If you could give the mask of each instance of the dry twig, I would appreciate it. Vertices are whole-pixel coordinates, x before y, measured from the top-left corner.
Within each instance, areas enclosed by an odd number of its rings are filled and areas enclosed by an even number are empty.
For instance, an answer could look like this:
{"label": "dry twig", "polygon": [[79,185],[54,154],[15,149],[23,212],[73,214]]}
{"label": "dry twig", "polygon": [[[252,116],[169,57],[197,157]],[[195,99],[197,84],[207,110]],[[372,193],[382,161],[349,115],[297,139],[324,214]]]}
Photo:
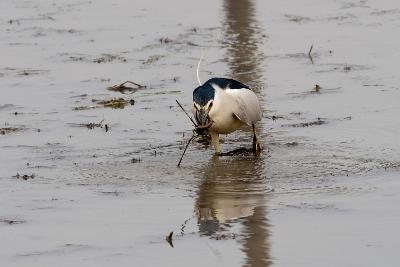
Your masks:
{"label": "dry twig", "polygon": [[190,116],[179,102],[177,99],[176,101],[179,106],[187,116],[193,124],[195,127],[193,135],[191,137],[186,145],[186,146],[182,154],[177,166],[180,167],[181,162],[186,151],[189,145],[194,138],[196,133],[200,135],[202,135],[212,126],[213,122],[209,117],[209,122],[207,125],[203,126],[198,125]]}
{"label": "dry twig", "polygon": [[192,136],[187,143],[185,148],[182,154],[177,166],[180,167],[181,162],[186,151],[189,145],[193,139],[194,137],[194,135],[192,135]]}

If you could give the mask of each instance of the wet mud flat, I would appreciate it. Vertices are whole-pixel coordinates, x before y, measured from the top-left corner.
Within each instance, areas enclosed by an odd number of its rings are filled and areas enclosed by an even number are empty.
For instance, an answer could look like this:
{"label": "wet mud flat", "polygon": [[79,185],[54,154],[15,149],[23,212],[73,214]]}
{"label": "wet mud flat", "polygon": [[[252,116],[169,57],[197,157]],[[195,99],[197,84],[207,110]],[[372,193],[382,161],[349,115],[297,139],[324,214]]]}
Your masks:
{"label": "wet mud flat", "polygon": [[[6,0],[2,5],[0,44],[3,59],[0,63],[0,235],[3,241],[0,251],[1,266],[104,265],[165,266],[357,266],[396,265],[399,242],[395,235],[400,216],[395,204],[399,202],[400,132],[400,97],[398,69],[400,39],[393,38],[400,28],[400,6],[394,1],[270,1],[224,1],[190,2],[176,0],[163,2],[121,0],[104,3],[75,0],[60,4],[45,0],[16,2]],[[206,143],[196,141],[189,147],[180,169],[176,166],[185,144],[192,134],[190,122],[175,103],[176,98],[190,111],[192,90],[197,86],[195,70],[198,58],[205,53],[200,73],[201,81],[214,76],[233,77],[252,86],[260,99],[264,113],[262,121],[257,127],[264,149],[260,155],[247,154],[217,157]],[[222,138],[223,152],[251,146],[251,134],[247,128]]]}

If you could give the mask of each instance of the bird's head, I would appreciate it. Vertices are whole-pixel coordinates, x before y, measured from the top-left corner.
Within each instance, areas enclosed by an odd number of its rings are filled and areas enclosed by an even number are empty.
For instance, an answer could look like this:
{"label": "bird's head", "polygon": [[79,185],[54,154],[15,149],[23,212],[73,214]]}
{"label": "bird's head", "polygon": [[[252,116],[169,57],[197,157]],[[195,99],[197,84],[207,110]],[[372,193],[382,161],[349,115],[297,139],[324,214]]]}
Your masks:
{"label": "bird's head", "polygon": [[193,92],[193,105],[192,112],[199,127],[205,127],[211,123],[212,123],[210,116],[209,118],[209,113],[212,108],[215,95],[215,90],[211,85],[205,84],[196,88]]}

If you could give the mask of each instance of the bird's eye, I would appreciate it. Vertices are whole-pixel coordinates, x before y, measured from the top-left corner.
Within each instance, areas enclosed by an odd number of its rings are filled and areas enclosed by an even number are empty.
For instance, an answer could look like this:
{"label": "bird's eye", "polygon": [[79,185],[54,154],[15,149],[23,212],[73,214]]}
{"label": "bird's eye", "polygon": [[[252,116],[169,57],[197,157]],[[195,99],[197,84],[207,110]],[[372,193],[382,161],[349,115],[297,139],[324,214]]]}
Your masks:
{"label": "bird's eye", "polygon": [[212,107],[213,103],[214,102],[210,102],[209,107],[210,109]]}

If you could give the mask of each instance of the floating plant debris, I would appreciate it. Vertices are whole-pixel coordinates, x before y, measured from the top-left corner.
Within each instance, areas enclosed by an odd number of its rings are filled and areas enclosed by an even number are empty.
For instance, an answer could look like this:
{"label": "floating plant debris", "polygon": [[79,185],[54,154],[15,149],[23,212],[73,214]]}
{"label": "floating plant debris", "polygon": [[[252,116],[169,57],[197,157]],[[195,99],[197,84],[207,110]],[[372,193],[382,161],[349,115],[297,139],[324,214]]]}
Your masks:
{"label": "floating plant debris", "polygon": [[35,178],[35,174],[28,175],[26,174],[21,175],[18,173],[14,176],[12,176],[18,179],[28,180],[29,179],[33,179]]}
{"label": "floating plant debris", "polygon": [[[114,85],[107,88],[108,90],[120,92],[120,93],[124,94],[127,92],[133,93],[142,88],[146,88],[146,86],[141,85],[137,83],[130,81],[125,81],[125,82],[118,85]],[[130,86],[126,85],[129,84]]]}

